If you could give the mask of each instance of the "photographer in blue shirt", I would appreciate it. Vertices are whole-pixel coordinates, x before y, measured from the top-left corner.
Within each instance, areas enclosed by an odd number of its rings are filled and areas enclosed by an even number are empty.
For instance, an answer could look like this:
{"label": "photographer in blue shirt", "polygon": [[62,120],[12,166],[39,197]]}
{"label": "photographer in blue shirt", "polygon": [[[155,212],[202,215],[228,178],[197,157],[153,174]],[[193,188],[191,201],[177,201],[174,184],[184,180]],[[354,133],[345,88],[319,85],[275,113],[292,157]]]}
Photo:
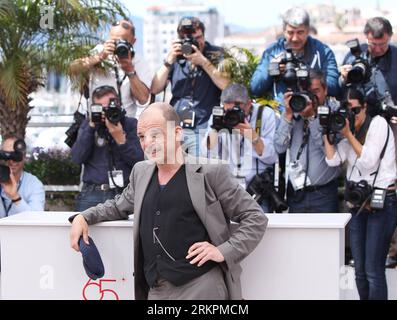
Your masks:
{"label": "photographer in blue shirt", "polygon": [[[1,170],[0,193],[1,198],[0,207],[0,218],[20,213],[26,211],[44,211],[45,199],[45,194],[44,187],[40,180],[35,176],[23,170],[24,169],[26,145],[24,141],[16,136],[12,135],[5,137],[2,143],[2,153],[5,153],[5,165],[1,165],[0,170]],[[19,148],[15,149],[15,145]]]}

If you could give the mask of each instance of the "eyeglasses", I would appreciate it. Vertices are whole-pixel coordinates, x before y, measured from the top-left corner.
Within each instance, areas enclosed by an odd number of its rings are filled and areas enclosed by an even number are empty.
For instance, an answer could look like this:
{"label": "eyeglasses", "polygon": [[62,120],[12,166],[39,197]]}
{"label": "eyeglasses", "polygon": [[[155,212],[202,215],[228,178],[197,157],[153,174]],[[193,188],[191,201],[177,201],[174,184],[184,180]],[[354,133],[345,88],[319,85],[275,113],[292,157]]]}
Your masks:
{"label": "eyeglasses", "polygon": [[362,106],[353,106],[355,107],[351,107],[350,110],[354,115],[358,115],[361,111],[363,108]]}
{"label": "eyeglasses", "polygon": [[128,23],[124,21],[117,21],[115,22],[112,23],[113,28],[115,26],[119,26],[119,25],[123,28],[127,30],[131,30],[131,33],[134,37],[135,35],[135,28],[133,24],[132,23]]}
{"label": "eyeglasses", "polygon": [[389,45],[389,41],[384,42],[380,43],[369,42],[367,38],[367,42],[368,46],[373,48],[376,47],[381,48],[385,48]]}
{"label": "eyeglasses", "polygon": [[102,85],[104,86],[100,86],[95,89],[92,94],[93,97],[97,95],[101,95],[105,93],[114,93],[117,97],[117,92],[115,88],[112,86],[106,85]]}

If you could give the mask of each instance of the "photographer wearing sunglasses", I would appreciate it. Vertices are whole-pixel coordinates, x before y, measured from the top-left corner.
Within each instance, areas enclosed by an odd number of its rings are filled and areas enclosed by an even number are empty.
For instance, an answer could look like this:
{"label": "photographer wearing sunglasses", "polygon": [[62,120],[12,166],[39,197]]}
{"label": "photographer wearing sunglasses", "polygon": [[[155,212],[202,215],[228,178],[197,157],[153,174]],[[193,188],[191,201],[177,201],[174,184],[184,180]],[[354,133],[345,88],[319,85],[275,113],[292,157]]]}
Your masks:
{"label": "photographer wearing sunglasses", "polygon": [[120,101],[128,116],[137,118],[145,105],[149,100],[149,92],[151,77],[147,62],[142,59],[139,55],[135,53],[134,46],[137,40],[135,36],[135,27],[131,21],[127,20],[121,20],[112,24],[108,39],[91,50],[89,56],[78,59],[73,62],[70,67],[70,72],[74,75],[80,75],[89,72],[89,95],[92,96],[93,91],[98,87],[105,85],[112,86],[117,89]]}
{"label": "photographer wearing sunglasses", "polygon": [[37,177],[25,171],[24,170],[26,146],[24,140],[12,135],[5,137],[2,143],[2,147],[0,151],[0,159],[3,163],[0,166],[0,195],[1,199],[0,206],[0,218],[12,215],[26,211],[44,211],[45,197],[44,187]]}
{"label": "photographer wearing sunglasses", "polygon": [[347,165],[345,192],[345,200],[353,216],[348,225],[348,229],[350,237],[350,245],[354,261],[357,289],[362,300],[375,299],[387,300],[387,287],[385,275],[385,263],[390,241],[397,224],[396,169],[395,142],[393,133],[385,119],[378,115],[371,119],[367,112],[368,106],[362,91],[351,87],[347,92],[346,104],[349,110],[354,116],[354,132],[352,132],[348,117],[344,128],[340,131],[345,138],[335,146],[329,143],[327,138],[324,138],[326,154],[326,161],[329,166],[337,166],[346,161]]}

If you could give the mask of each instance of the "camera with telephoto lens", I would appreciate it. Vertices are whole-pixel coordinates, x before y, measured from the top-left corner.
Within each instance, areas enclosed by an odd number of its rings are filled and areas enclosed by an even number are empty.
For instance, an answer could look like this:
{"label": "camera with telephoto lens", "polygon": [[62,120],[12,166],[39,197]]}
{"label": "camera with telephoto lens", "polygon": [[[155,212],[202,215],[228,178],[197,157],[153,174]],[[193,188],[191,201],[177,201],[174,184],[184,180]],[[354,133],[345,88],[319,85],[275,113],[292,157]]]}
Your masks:
{"label": "camera with telephoto lens", "polygon": [[245,111],[241,108],[239,104],[235,104],[232,108],[225,110],[223,107],[219,106],[214,107],[212,112],[213,118],[213,123],[212,127],[218,131],[225,128],[231,131],[234,127],[240,123],[245,123]]}
{"label": "camera with telephoto lens", "polygon": [[67,137],[64,142],[65,142],[66,146],[67,144],[71,149],[77,139],[78,131],[82,123],[85,119],[85,115],[81,113],[78,111],[76,111],[73,116],[73,122],[72,124],[65,133]]}
{"label": "camera with telephoto lens", "polygon": [[371,73],[371,68],[368,60],[363,54],[358,39],[354,39],[346,42],[346,44],[349,48],[351,53],[355,58],[352,64],[352,69],[348,72],[346,84],[364,84],[370,81],[372,72]]}
{"label": "camera with telephoto lens", "polygon": [[128,58],[129,53],[131,53],[131,59],[134,58],[135,54],[135,52],[132,44],[125,40],[121,39],[115,41],[115,45],[116,47],[114,53],[116,55],[121,59],[124,58]]}
{"label": "camera with telephoto lens", "polygon": [[272,168],[268,168],[261,173],[256,175],[247,186],[247,191],[260,205],[265,199],[269,199],[270,203],[270,207],[274,209],[274,211],[278,212],[282,212],[288,209],[288,206],[284,200],[280,196],[274,187],[274,176]]}
{"label": "camera with telephoto lens", "polygon": [[[24,153],[26,150],[26,145],[24,141],[20,139],[19,139],[14,142],[13,148],[15,149],[12,152],[0,150],[0,160],[6,161],[11,160],[17,162],[19,162],[23,160]],[[0,183],[3,183],[9,181],[10,177],[10,168],[6,165],[0,164]]]}
{"label": "camera with telephoto lens", "polygon": [[355,207],[360,207],[365,201],[369,200],[372,194],[372,188],[365,179],[358,182],[350,181],[346,182],[344,195],[345,201],[349,202],[351,204]]}
{"label": "camera with telephoto lens", "polygon": [[182,55],[178,56],[178,59],[184,59],[184,55],[189,55],[193,53],[194,51],[192,45],[196,46],[198,49],[199,45],[197,41],[193,36],[193,32],[194,34],[196,30],[192,20],[188,18],[183,18],[180,24],[179,31],[179,33],[184,37],[180,40],[181,46]]}

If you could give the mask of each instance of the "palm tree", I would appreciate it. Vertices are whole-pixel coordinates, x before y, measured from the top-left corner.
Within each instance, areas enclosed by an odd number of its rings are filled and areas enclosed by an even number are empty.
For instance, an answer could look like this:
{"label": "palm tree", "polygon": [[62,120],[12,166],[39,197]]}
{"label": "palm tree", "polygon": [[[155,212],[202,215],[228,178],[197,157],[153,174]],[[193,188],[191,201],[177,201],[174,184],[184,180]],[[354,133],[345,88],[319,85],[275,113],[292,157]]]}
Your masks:
{"label": "palm tree", "polygon": [[[118,0],[58,0],[54,1],[32,0],[0,0],[0,133],[2,137],[8,134],[15,134],[24,138],[27,124],[30,118],[28,114],[31,109],[29,95],[44,84],[46,72],[52,71],[62,74],[66,74],[71,61],[88,53],[93,44],[98,41],[98,32],[106,29],[110,22],[120,17],[126,18],[126,9]],[[53,21],[50,20],[53,12]]]}

